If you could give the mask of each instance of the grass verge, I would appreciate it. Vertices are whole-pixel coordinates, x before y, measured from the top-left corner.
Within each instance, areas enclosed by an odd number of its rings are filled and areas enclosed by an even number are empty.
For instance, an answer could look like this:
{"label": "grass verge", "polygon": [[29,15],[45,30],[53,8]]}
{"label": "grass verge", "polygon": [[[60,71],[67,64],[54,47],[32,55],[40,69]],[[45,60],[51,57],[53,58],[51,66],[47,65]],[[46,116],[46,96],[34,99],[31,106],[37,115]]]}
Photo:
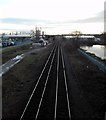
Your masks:
{"label": "grass verge", "polygon": [[80,55],[74,47],[70,42],[67,42],[63,44],[65,49],[66,54],[67,52],[69,62],[72,69],[77,79],[76,79],[78,84],[81,88],[83,92],[84,97],[85,97],[88,102],[92,107],[92,108],[95,112],[94,111],[94,116],[97,116],[98,119],[98,116],[101,112],[101,114],[105,112],[106,110],[106,101],[105,97],[106,91],[105,87],[106,83],[105,77],[106,79],[106,74],[105,74],[101,71],[99,70],[97,66],[92,63],[87,59]]}
{"label": "grass verge", "polygon": [[22,60],[21,62],[16,65],[9,71],[4,75],[3,76],[3,109],[3,118],[7,120],[10,119],[14,119],[19,118],[20,114],[22,114],[22,111],[25,106],[26,103],[29,97],[36,82],[39,76],[39,74],[41,71],[46,60],[48,55],[49,55],[51,48],[52,48],[51,45],[46,48],[39,50],[41,51],[31,53]]}
{"label": "grass verge", "polygon": [[2,49],[2,63],[4,63],[11,59],[12,58],[19,54],[19,55],[30,50],[31,44],[24,44],[26,45],[12,47],[4,49],[3,51]]}

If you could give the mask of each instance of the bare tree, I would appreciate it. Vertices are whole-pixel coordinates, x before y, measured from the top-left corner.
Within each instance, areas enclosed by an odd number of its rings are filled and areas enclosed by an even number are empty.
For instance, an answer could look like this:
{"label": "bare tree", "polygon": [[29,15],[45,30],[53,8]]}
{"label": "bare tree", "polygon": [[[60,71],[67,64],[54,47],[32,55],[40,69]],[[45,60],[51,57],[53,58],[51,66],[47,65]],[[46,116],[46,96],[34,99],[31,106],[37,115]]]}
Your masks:
{"label": "bare tree", "polygon": [[76,37],[75,38],[73,41],[73,44],[78,48],[80,43],[79,42],[78,38],[82,35],[82,32],[80,31],[76,31],[78,30],[74,31],[70,34]]}

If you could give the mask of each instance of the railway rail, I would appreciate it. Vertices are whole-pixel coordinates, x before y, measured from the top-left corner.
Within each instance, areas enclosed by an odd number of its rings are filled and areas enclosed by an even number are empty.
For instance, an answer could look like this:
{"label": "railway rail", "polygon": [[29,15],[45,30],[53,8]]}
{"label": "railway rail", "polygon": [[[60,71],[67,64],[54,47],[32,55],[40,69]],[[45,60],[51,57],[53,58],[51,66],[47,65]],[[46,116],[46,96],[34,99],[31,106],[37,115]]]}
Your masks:
{"label": "railway rail", "polygon": [[64,120],[71,120],[70,103],[68,92],[67,79],[65,69],[65,65],[63,53],[62,48],[60,44],[54,46],[46,62],[38,80],[32,93],[27,103],[20,118],[20,120],[59,120],[57,119]]}

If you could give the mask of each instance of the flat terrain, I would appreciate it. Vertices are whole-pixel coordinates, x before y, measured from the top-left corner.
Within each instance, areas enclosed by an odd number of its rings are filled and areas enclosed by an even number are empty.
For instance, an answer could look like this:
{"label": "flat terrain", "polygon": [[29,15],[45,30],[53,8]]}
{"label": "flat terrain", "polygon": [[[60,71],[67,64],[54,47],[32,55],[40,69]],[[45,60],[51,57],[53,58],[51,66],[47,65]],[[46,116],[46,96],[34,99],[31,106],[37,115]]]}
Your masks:
{"label": "flat terrain", "polygon": [[21,46],[15,46],[4,48],[3,47],[2,54],[2,63],[4,63],[13,58],[17,55],[19,55],[23,53],[27,52],[31,50],[31,43],[27,43],[29,44],[19,45]]}
{"label": "flat terrain", "polygon": [[45,62],[52,48],[52,45],[50,45],[46,48],[47,47],[42,48],[38,51],[32,52],[27,55],[21,62],[17,64],[9,71],[5,74],[3,75],[2,79],[3,83],[2,87],[3,93],[3,118],[7,119],[6,120],[10,119],[14,119],[18,117],[22,111],[30,95],[37,80]]}
{"label": "flat terrain", "polygon": [[[77,52],[76,48],[72,47],[74,46],[68,42],[67,42],[64,44],[63,42],[65,55],[67,61],[66,66],[67,64],[67,72],[69,80],[70,96],[71,101],[72,99],[72,115],[73,119],[78,119],[78,120],[82,119],[91,120],[100,120],[104,119],[104,114],[106,110],[105,108],[106,106],[106,101],[105,96],[106,92],[105,87],[106,83],[105,78],[106,78],[106,74],[105,74],[101,71],[93,64],[88,60],[82,56]],[[73,77],[71,77],[72,75]],[[72,78],[74,77],[74,79]]]}
{"label": "flat terrain", "polygon": [[[106,83],[105,79],[106,75],[102,72],[94,65],[89,61],[81,56],[77,51],[75,47],[68,41],[61,41],[63,47],[65,62],[67,74],[68,82],[69,94],[71,106],[71,110],[72,120],[100,120],[104,119],[104,112],[106,111],[105,107],[106,105],[106,101],[105,96],[106,92],[105,87]],[[19,117],[30,95],[42,69],[47,58],[52,48],[53,44],[52,44],[42,49],[37,52],[33,52],[27,55],[21,62],[16,65],[9,71],[4,75],[3,76],[3,118],[6,120],[14,120]]]}

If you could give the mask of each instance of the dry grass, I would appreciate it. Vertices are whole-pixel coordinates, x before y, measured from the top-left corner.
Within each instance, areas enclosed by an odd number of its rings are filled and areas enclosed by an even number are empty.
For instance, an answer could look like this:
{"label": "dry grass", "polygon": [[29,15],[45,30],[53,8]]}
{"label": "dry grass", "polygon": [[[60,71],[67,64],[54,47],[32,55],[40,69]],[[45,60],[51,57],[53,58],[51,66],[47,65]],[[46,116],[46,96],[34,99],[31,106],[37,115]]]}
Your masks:
{"label": "dry grass", "polygon": [[7,48],[3,50],[2,51],[2,63],[4,63],[11,59],[12,58],[19,54],[21,54],[30,50],[31,44],[24,44],[26,45],[12,47],[11,48]]}
{"label": "dry grass", "polygon": [[106,106],[106,100],[104,96],[106,93],[105,84],[106,86],[106,74],[105,74],[96,67],[98,66],[96,66],[88,60],[79,54],[75,48],[74,50],[74,46],[70,43],[72,42],[69,43],[67,41],[64,45],[65,51],[67,52],[70,64],[77,78],[77,81],[80,85],[83,91],[83,93],[89,104],[91,104],[91,105],[94,109],[98,111],[102,111],[104,110],[104,106]]}
{"label": "dry grass", "polygon": [[49,46],[47,48],[43,49],[42,49],[36,53],[33,52],[33,55],[32,53],[30,54],[26,57],[19,63],[16,65],[9,71],[4,75],[3,76],[3,109],[3,117],[7,119],[14,119],[18,117],[19,117],[20,111],[21,113],[25,104],[26,104],[25,101],[27,102],[27,101],[36,82],[39,76],[39,72],[40,73],[49,53],[51,48],[53,47]]}

